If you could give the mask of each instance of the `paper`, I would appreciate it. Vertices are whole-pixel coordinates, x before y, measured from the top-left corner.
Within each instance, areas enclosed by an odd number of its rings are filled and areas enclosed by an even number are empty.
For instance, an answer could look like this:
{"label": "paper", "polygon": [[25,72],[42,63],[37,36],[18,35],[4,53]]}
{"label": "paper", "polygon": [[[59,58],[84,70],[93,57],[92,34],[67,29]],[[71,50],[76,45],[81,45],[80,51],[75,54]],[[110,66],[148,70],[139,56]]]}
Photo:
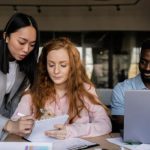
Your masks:
{"label": "paper", "polygon": [[138,146],[137,146],[135,150],[150,150],[150,144],[142,144]]}
{"label": "paper", "polygon": [[123,142],[122,138],[120,137],[116,137],[118,138],[109,138],[106,140],[112,143],[121,146],[119,147],[124,147],[129,149],[130,150],[150,150],[150,144],[142,144],[138,145],[140,144],[135,144],[131,145]]}
{"label": "paper", "polygon": [[78,138],[68,138],[70,139],[62,140],[56,140],[55,142],[53,141],[52,143],[38,142],[0,142],[0,150],[12,150],[10,149],[19,150],[68,150],[73,147],[77,147],[85,145],[92,145],[97,143],[90,142],[86,140]]}
{"label": "paper", "polygon": [[122,137],[119,137],[115,138],[109,138],[106,140],[112,143],[120,146],[120,147],[124,147],[129,149],[132,150],[136,150],[134,149],[138,146],[136,145],[130,145],[126,143],[123,142]]}
{"label": "paper", "polygon": [[59,124],[63,124],[67,121],[68,117],[68,115],[64,115],[60,116],[57,116],[52,118],[36,121],[35,120],[35,125],[33,129],[31,134],[28,136],[24,138],[30,141],[37,142],[51,142],[56,140],[55,138],[51,138],[45,135],[45,131],[50,130],[56,129],[54,127],[54,125]]}
{"label": "paper", "polygon": [[52,143],[42,143],[32,142],[34,143],[26,142],[0,142],[0,149],[3,150],[8,150],[12,149],[17,150],[32,150],[30,149],[35,150],[52,150]]}
{"label": "paper", "polygon": [[84,145],[89,146],[94,145],[97,143],[90,142],[86,140],[78,138],[67,138],[69,139],[62,140],[58,140],[53,142],[53,150],[78,150],[76,149],[82,146],[86,146]]}

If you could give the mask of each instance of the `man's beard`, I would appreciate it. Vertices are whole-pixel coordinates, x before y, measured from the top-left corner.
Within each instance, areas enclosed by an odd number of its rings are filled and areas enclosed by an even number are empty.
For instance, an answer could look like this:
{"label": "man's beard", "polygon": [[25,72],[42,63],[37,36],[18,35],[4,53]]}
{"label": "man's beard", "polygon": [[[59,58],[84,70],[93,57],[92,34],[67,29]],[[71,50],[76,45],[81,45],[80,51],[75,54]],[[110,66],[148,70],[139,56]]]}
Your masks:
{"label": "man's beard", "polygon": [[150,71],[141,70],[140,73],[141,71],[141,77],[143,82],[146,83],[150,83],[150,76],[148,77],[143,74],[145,73],[150,74]]}

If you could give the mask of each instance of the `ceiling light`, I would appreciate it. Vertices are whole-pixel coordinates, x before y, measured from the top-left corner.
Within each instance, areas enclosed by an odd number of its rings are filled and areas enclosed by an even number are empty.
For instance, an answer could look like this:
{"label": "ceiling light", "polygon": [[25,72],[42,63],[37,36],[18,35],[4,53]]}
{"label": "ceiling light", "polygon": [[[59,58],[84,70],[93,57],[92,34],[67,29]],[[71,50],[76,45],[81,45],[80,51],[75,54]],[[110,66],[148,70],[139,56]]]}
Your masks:
{"label": "ceiling light", "polygon": [[14,5],[13,8],[14,12],[17,12],[18,11],[17,6]]}
{"label": "ceiling light", "polygon": [[41,7],[39,6],[37,6],[37,12],[40,13],[41,13]]}

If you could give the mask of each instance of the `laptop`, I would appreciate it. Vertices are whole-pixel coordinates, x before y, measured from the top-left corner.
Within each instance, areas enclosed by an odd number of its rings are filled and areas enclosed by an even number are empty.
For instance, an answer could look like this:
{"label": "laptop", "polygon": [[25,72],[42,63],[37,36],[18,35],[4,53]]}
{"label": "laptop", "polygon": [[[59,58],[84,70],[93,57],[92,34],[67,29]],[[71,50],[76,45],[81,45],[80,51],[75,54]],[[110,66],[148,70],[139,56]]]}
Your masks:
{"label": "laptop", "polygon": [[130,90],[132,91],[127,91],[125,94],[125,106],[124,121],[124,125],[123,138],[124,142],[131,143],[131,144],[142,143],[149,143],[150,145],[150,90]]}

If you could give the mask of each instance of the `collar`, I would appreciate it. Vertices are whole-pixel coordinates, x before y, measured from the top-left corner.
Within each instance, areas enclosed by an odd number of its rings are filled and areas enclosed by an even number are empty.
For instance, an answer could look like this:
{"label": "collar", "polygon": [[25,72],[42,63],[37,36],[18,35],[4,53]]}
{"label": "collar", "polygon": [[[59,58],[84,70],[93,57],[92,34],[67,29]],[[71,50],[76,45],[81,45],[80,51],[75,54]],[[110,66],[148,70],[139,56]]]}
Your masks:
{"label": "collar", "polygon": [[137,89],[144,89],[142,90],[146,89],[147,90],[148,89],[143,82],[141,76],[141,74],[138,74],[135,78],[136,81],[137,79],[136,83],[138,83],[136,85]]}

